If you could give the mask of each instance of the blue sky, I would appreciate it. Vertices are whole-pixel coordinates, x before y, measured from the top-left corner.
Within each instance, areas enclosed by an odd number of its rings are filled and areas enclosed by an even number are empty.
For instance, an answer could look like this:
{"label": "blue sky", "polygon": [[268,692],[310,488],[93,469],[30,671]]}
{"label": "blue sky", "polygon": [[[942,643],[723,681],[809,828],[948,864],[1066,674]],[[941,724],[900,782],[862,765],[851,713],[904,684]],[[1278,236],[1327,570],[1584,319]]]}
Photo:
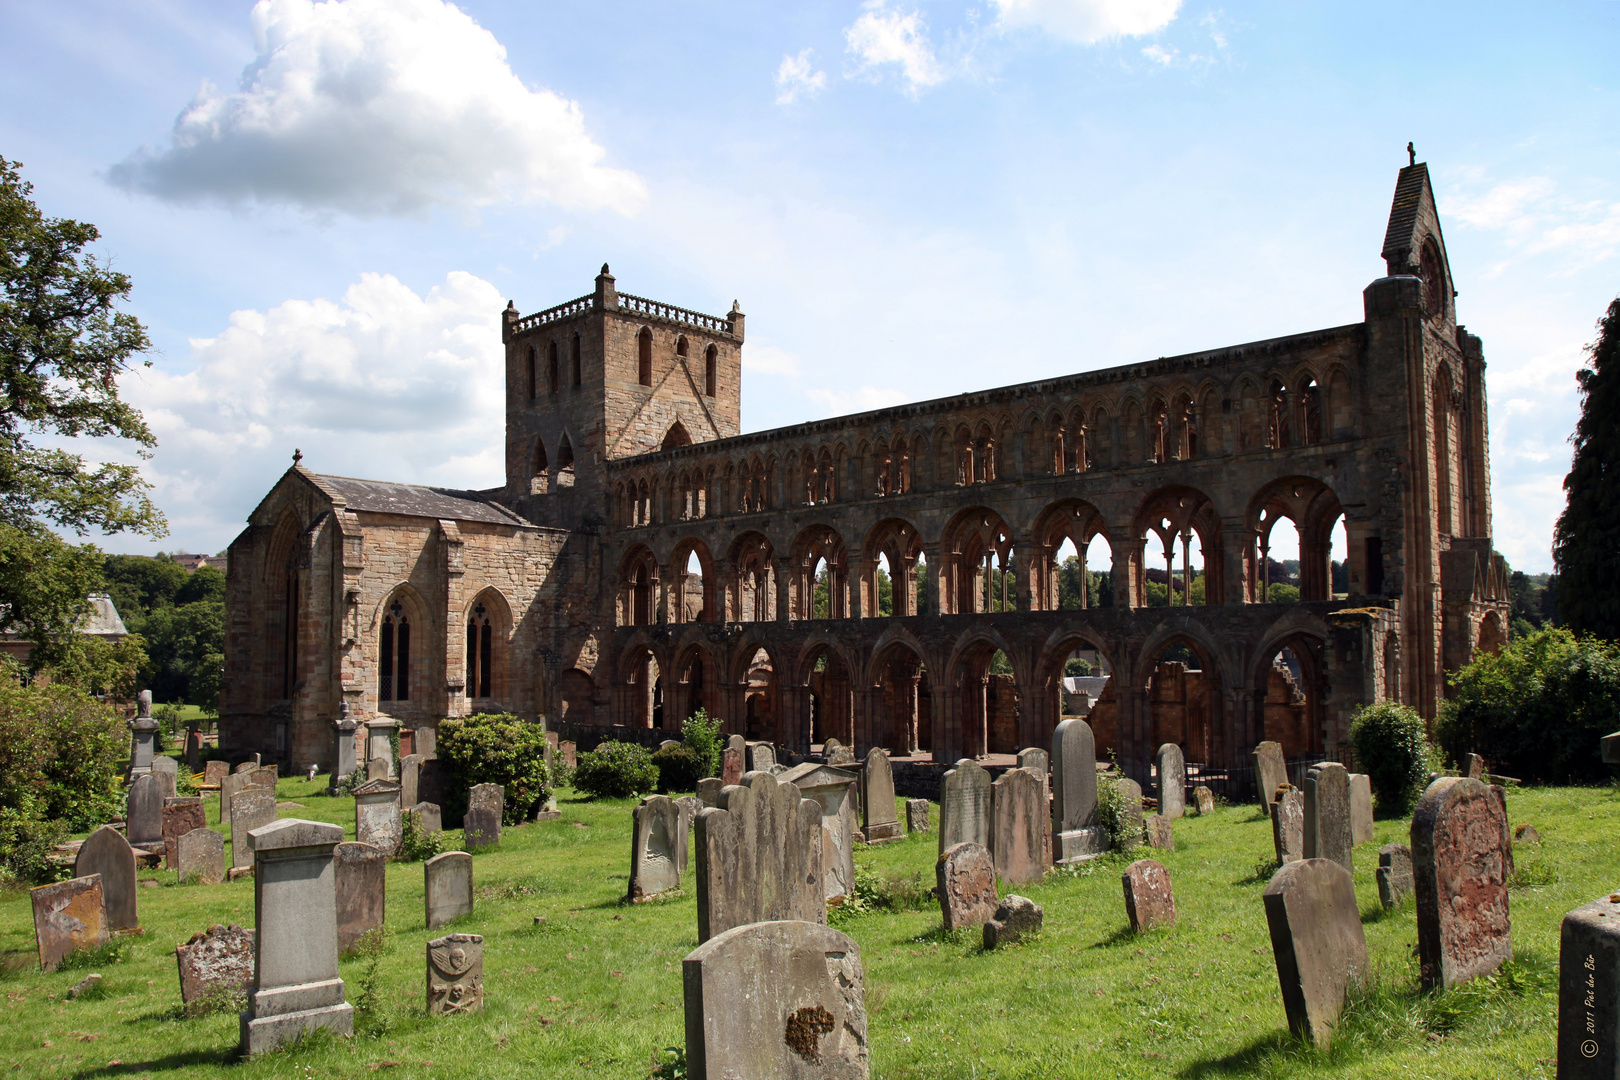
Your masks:
{"label": "blue sky", "polygon": [[0,156],[22,162],[46,212],[96,222],[103,253],[135,280],[131,307],[154,333],[154,366],[125,380],[161,438],[149,471],[173,529],[167,540],[107,538],[110,550],[221,550],[299,446],[317,471],[474,487],[501,481],[498,311],[509,297],[526,313],[587,292],[599,264],[610,261],[621,290],[718,313],[737,298],[748,315],[743,424],[748,429],[1358,321],[1408,139],[1434,175],[1464,322],[1486,342],[1497,546],[1517,569],[1544,571],[1577,407],[1573,379],[1596,320],[1620,289],[1619,4],[1209,4],[1172,0],[991,0],[987,4],[603,5],[385,0],[40,4],[0,1]]}

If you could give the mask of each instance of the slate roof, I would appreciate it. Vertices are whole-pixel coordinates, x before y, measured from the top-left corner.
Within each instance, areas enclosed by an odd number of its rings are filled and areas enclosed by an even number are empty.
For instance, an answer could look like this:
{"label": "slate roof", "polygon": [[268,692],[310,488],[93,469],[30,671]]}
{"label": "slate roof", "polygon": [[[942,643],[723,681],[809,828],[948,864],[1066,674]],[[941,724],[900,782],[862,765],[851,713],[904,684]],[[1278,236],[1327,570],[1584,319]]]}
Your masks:
{"label": "slate roof", "polygon": [[1387,259],[1398,252],[1410,250],[1424,191],[1429,179],[1426,163],[1419,163],[1400,170],[1381,256]]}
{"label": "slate roof", "polygon": [[315,474],[309,473],[307,478],[334,500],[343,502],[351,510],[393,514],[406,516],[524,526],[527,522],[482,494],[470,491]]}

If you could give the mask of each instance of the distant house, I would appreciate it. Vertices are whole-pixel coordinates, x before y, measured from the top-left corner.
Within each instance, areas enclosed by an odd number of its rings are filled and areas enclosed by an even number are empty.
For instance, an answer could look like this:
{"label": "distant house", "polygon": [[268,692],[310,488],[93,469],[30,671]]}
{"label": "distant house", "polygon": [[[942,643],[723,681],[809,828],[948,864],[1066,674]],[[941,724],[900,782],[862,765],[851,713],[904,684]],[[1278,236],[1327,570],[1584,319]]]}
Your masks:
{"label": "distant house", "polygon": [[[88,597],[90,608],[79,624],[79,631],[86,635],[100,638],[112,645],[122,641],[129,633],[111,597],[106,594],[93,594]],[[0,655],[8,656],[25,664],[33,646],[32,642],[7,630],[0,633]]]}
{"label": "distant house", "polygon": [[194,573],[204,566],[211,567],[223,573],[227,570],[227,558],[223,556],[214,556],[198,553],[177,553],[172,556],[172,560],[184,567],[188,573]]}

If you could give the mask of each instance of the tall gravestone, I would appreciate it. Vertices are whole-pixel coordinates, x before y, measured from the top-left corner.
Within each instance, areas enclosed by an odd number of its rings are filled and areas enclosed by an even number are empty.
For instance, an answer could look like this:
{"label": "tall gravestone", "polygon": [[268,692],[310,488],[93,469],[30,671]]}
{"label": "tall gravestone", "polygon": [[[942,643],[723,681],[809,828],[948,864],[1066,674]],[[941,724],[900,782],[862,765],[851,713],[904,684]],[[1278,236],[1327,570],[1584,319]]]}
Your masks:
{"label": "tall gravestone", "polygon": [[870,1075],[863,973],[858,944],[841,932],[813,922],[790,920],[740,925],[708,939],[683,960],[687,1075],[694,1080],[795,1080],[817,1078],[864,1080]]}
{"label": "tall gravestone", "polygon": [[1304,858],[1304,794],[1296,789],[1290,789],[1281,793],[1277,802],[1272,804],[1270,810],[1276,859],[1279,864],[1286,864]]}
{"label": "tall gravestone", "polygon": [[109,940],[103,889],[99,876],[92,875],[37,887],[30,890],[38,957],[41,970],[52,971],[72,952],[102,946]]}
{"label": "tall gravestone", "polygon": [[1051,758],[1053,856],[1056,863],[1071,863],[1100,854],[1106,847],[1106,839],[1097,819],[1097,784],[1094,734],[1085,720],[1070,718],[1059,723],[1054,731]]}
{"label": "tall gravestone", "polygon": [[283,819],[253,831],[256,927],[255,981],[239,1026],[242,1054],[252,1056],[296,1040],[318,1028],[327,1028],[344,1037],[353,1033],[353,1008],[346,1002],[338,962],[334,848],[344,839],[341,826],[296,819]]}
{"label": "tall gravestone", "polygon": [[159,781],[147,771],[135,776],[128,790],[126,818],[126,837],[132,845],[161,843],[163,836],[163,798]]}
{"label": "tall gravestone", "polygon": [[486,783],[472,786],[468,795],[468,807],[463,821],[464,843],[468,849],[492,846],[500,843],[504,802],[504,786]]}
{"label": "tall gravestone", "polygon": [[1159,812],[1166,819],[1173,820],[1183,816],[1185,811],[1186,765],[1183,753],[1178,744],[1165,743],[1158,748],[1156,759]]}
{"label": "tall gravestone", "polygon": [[398,721],[386,716],[377,715],[366,721],[367,735],[367,763],[374,761],[382,761],[388,770],[387,776],[391,779],[396,777],[393,753],[393,738],[399,727]]}
{"label": "tall gravestone", "polygon": [[972,759],[959,759],[954,768],[945,772],[941,782],[941,809],[939,833],[939,849],[942,853],[959,843],[973,843],[988,849],[992,846],[993,787],[990,775]]}
{"label": "tall gravestone", "polygon": [[1417,914],[1420,978],[1425,989],[1446,987],[1492,972],[1513,956],[1507,881],[1513,870],[1504,803],[1485,784],[1470,777],[1441,777],[1430,784],[1414,811],[1411,828],[1411,846]]}
{"label": "tall gravestone", "polygon": [[165,848],[165,868],[174,869],[178,867],[178,842],[180,837],[192,830],[206,828],[206,817],[201,798],[195,797],[165,799],[163,810],[163,840]]}
{"label": "tall gravestone", "polygon": [[254,786],[242,789],[231,796],[232,848],[232,868],[240,871],[254,865],[253,832],[276,821],[276,799],[273,790]]}
{"label": "tall gravestone", "polygon": [[854,847],[859,838],[858,818],[855,803],[858,774],[844,769],[809,761],[777,774],[779,780],[794,783],[804,797],[814,800],[821,808],[823,841],[822,878],[827,899],[844,896],[854,889]]}
{"label": "tall gravestone", "polygon": [[157,754],[151,761],[150,771],[158,778],[165,799],[177,797],[179,767],[175,759],[165,754]]}
{"label": "tall gravestone", "polygon": [[1374,840],[1374,828],[1373,807],[1370,778],[1367,774],[1349,774],[1349,801],[1352,845],[1357,846]]}
{"label": "tall gravestone", "polygon": [[131,776],[150,771],[156,750],[156,741],[161,727],[151,714],[152,696],[150,690],[141,690],[137,696],[137,716],[131,724],[132,739],[131,748]]}
{"label": "tall gravestone", "polygon": [[1143,859],[1131,863],[1122,874],[1122,886],[1128,919],[1133,932],[1140,933],[1156,928],[1175,925],[1176,912],[1169,872],[1163,865],[1153,860]]}
{"label": "tall gravestone", "polygon": [[429,941],[426,946],[427,972],[426,1001],[429,1015],[451,1015],[475,1012],[482,1008],[484,998],[483,975],[483,939],[481,935],[457,933]]}
{"label": "tall gravestone", "polygon": [[1312,767],[1304,779],[1304,855],[1306,859],[1325,858],[1336,862],[1353,873],[1352,850],[1354,845],[1351,825],[1349,775],[1344,765],[1333,762],[1322,762]]}
{"label": "tall gravestone", "polygon": [[335,903],[338,947],[340,954],[349,952],[367,932],[384,926],[386,903],[386,874],[387,854],[379,848],[362,842],[344,842],[336,845],[333,855],[335,878]]}
{"label": "tall gravestone", "polygon": [[203,828],[191,830],[180,836],[177,845],[177,879],[182,882],[190,881],[199,884],[216,884],[226,879],[224,859],[224,838],[219,832]]}
{"label": "tall gravestone", "polygon": [[1121,806],[1120,815],[1123,831],[1137,842],[1146,842],[1146,825],[1144,816],[1142,790],[1138,783],[1128,777],[1122,777],[1116,781]]}
{"label": "tall gravestone", "polygon": [[358,842],[377,848],[390,858],[398,852],[402,839],[401,804],[401,786],[396,782],[385,779],[370,780],[354,789],[356,824],[355,835]]}
{"label": "tall gravestone", "polygon": [[948,931],[981,926],[995,915],[999,904],[996,869],[990,852],[979,844],[964,843],[951,846],[936,862],[936,895],[940,904],[944,929]]}
{"label": "tall gravestone", "polygon": [[202,737],[196,722],[188,723],[184,746],[186,768],[188,773],[193,775],[198,771],[201,758]]}
{"label": "tall gravestone", "polygon": [[633,829],[632,859],[628,898],[633,902],[645,901],[665,892],[679,887],[686,836],[680,808],[675,801],[664,795],[654,795],[646,798],[633,810]]}
{"label": "tall gravestone", "polygon": [[221,780],[219,785],[220,807],[220,826],[223,831],[233,829],[232,812],[232,801],[235,795],[246,787],[246,775],[232,771],[226,774]]}
{"label": "tall gravestone", "polygon": [[90,835],[80,847],[75,859],[74,876],[78,878],[100,875],[107,927],[111,931],[133,930],[139,927],[137,903],[137,879],[135,854],[125,837],[111,826],[102,826]]}
{"label": "tall gravestone", "polygon": [[724,786],[732,786],[740,783],[744,772],[744,751],[736,746],[729,746],[723,749],[721,759],[721,779]]}
{"label": "tall gravestone", "polygon": [[1040,822],[1043,866],[1049,869],[1054,863],[1051,803],[1050,758],[1048,751],[1038,748],[1024,748],[1017,753],[1017,767],[1029,771],[1038,777],[1042,786]]}
{"label": "tall gravestone", "polygon": [[424,900],[427,929],[435,929],[458,917],[472,913],[474,905],[472,856],[465,852],[445,852],[424,862]]}
{"label": "tall gravestone", "polygon": [[1611,1080],[1620,1075],[1620,892],[1602,897],[1567,914],[1561,924],[1557,1041],[1557,1077],[1561,1080]]}
{"label": "tall gravestone", "polygon": [[1027,769],[1015,768],[1007,771],[993,783],[993,836],[992,851],[997,872],[1004,880],[1019,884],[1042,880],[1045,870],[1041,824],[1047,812],[1043,779]]}
{"label": "tall gravestone", "polygon": [[333,722],[333,737],[332,784],[334,788],[341,780],[354,772],[357,767],[357,759],[355,743],[355,734],[359,724],[349,717],[347,711],[347,701],[343,713],[339,720]]}
{"label": "tall gravestone", "polygon": [[419,795],[419,784],[421,767],[426,758],[419,754],[411,754],[401,758],[400,767],[401,807],[411,807],[421,801]]}
{"label": "tall gravestone", "polygon": [[1268,806],[1276,801],[1278,789],[1289,782],[1286,761],[1280,744],[1274,741],[1263,741],[1257,745],[1251,755],[1257,789],[1262,805]]}
{"label": "tall gravestone", "polygon": [[1263,899],[1287,1020],[1293,1034],[1326,1048],[1352,986],[1368,972],[1366,944],[1350,871],[1333,860],[1314,858],[1291,863],[1279,869],[1264,891]]}
{"label": "tall gravestone", "polygon": [[783,919],[817,922],[825,920],[822,808],[814,799],[803,798],[798,787],[766,774],[755,774],[748,783],[723,790],[720,808],[706,808],[697,816],[694,839],[699,941],[708,940],[738,925]]}
{"label": "tall gravestone", "polygon": [[880,747],[874,747],[867,755],[860,779],[860,804],[864,837],[869,844],[898,838],[902,835],[897,809],[892,768],[887,751]]}

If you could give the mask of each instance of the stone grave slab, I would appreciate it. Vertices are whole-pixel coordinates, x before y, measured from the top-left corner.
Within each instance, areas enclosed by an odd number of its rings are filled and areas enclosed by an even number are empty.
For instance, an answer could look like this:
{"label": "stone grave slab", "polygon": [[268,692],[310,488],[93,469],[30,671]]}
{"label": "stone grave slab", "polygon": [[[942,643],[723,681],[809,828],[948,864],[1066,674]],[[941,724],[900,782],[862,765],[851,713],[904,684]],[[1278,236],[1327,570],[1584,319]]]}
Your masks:
{"label": "stone grave slab", "polygon": [[139,926],[137,902],[137,870],[134,850],[118,830],[104,825],[93,832],[78,849],[74,865],[74,878],[85,878],[95,874],[100,877],[108,931],[136,930]]}
{"label": "stone grave slab", "polygon": [[165,869],[174,869],[178,868],[178,841],[185,833],[206,827],[206,816],[201,798],[195,797],[165,799],[163,810],[163,840],[165,847]]}
{"label": "stone grave slab", "polygon": [[1170,821],[1185,815],[1186,768],[1184,755],[1178,744],[1164,743],[1158,749],[1155,760],[1157,771],[1157,790],[1160,815]]}
{"label": "stone grave slab", "polygon": [[724,786],[732,786],[740,783],[744,772],[744,758],[743,751],[735,747],[728,747],[722,750],[721,765],[721,774],[720,778]]}
{"label": "stone grave slab", "polygon": [[254,932],[236,925],[215,924],[208,931],[195,933],[184,945],[176,946],[176,957],[182,1002],[189,1014],[194,1015],[220,997],[240,997],[242,1005],[253,984],[255,963]]}
{"label": "stone grave slab", "polygon": [[127,790],[126,837],[131,844],[156,844],[163,840],[163,799],[160,781],[148,771],[135,776]]}
{"label": "stone grave slab", "polygon": [[1122,886],[1127,916],[1133,932],[1140,933],[1156,928],[1175,925],[1176,911],[1169,872],[1162,864],[1150,859],[1141,859],[1130,864],[1122,874]]}
{"label": "stone grave slab", "polygon": [[230,767],[228,762],[221,760],[214,759],[204,762],[204,786],[217,787],[222,784],[224,778],[230,774]]}
{"label": "stone grave slab", "polygon": [[1467,777],[1443,777],[1430,783],[1414,812],[1410,833],[1417,915],[1420,979],[1425,988],[1447,987],[1493,971],[1513,956],[1508,883],[1513,868],[1504,804],[1482,781]]}
{"label": "stone grave slab", "polygon": [[907,833],[925,833],[930,831],[930,804],[928,799],[908,799],[906,803],[907,817]]}
{"label": "stone grave slab", "polygon": [[1053,858],[1056,863],[1069,863],[1093,857],[1106,849],[1106,839],[1097,819],[1097,783],[1094,733],[1085,720],[1070,718],[1058,723],[1053,735],[1050,780],[1052,795]]}
{"label": "stone grave slab", "polygon": [[1351,819],[1349,775],[1343,764],[1322,761],[1307,771],[1304,787],[1304,855],[1305,859],[1326,858],[1336,862],[1353,873],[1352,851],[1353,839]]}
{"label": "stone grave slab", "polygon": [[392,763],[389,759],[373,758],[367,761],[366,770],[366,778],[368,782],[383,781],[388,781],[393,773]]}
{"label": "stone grave slab", "polygon": [[1367,774],[1349,774],[1349,799],[1352,845],[1357,846],[1374,840],[1374,830],[1373,807],[1370,778]]}
{"label": "stone grave slab", "polygon": [[633,902],[643,902],[680,886],[682,855],[686,837],[680,806],[666,795],[654,795],[645,798],[633,811],[633,830],[632,858],[628,897]]}
{"label": "stone grave slab", "polygon": [[403,829],[401,819],[401,786],[398,782],[385,779],[372,779],[354,788],[355,808],[355,833],[357,841],[380,850],[389,858],[398,853],[402,839]]}
{"label": "stone grave slab", "polygon": [[860,805],[863,834],[868,843],[876,843],[899,838],[902,834],[897,808],[892,769],[887,751],[880,747],[875,747],[868,753],[860,778]]}
{"label": "stone grave slab", "polygon": [[152,759],[151,772],[158,779],[165,799],[177,797],[179,767],[178,762],[173,758],[165,754],[159,754]]}
{"label": "stone grave slab", "polygon": [[1365,939],[1350,871],[1335,860],[1312,858],[1285,864],[1264,889],[1263,898],[1287,1020],[1292,1033],[1321,1047],[1328,1046],[1351,987],[1369,971]]}
{"label": "stone grave slab", "polygon": [[809,761],[776,774],[778,779],[796,785],[804,797],[814,800],[821,807],[823,842],[822,876],[827,900],[845,895],[854,888],[854,848],[860,837],[857,812],[855,805],[858,774],[849,770]]}
{"label": "stone grave slab", "polygon": [[747,767],[749,771],[773,771],[777,765],[777,758],[774,745],[767,742],[760,742],[747,744]]}
{"label": "stone grave slab", "polygon": [[1147,845],[1158,850],[1173,851],[1175,846],[1171,821],[1161,814],[1153,814],[1146,818],[1144,824],[1144,834]]}
{"label": "stone grave slab", "polygon": [[409,754],[400,759],[399,777],[401,792],[401,807],[411,807],[421,801],[419,790],[421,767],[426,758],[420,754]]}
{"label": "stone grave slab", "polygon": [[1202,784],[1194,788],[1194,805],[1199,815],[1203,816],[1213,813],[1215,808],[1215,801],[1214,796],[1210,788]]}
{"label": "stone grave slab", "polygon": [[939,839],[941,853],[960,843],[972,843],[989,849],[993,843],[993,786],[989,773],[971,759],[959,759],[954,768],[945,772],[941,782],[941,813]]}
{"label": "stone grave slab", "polygon": [[1620,1074],[1620,893],[1613,893],[1567,913],[1561,924],[1557,1036],[1557,1077],[1561,1080],[1611,1080]]}
{"label": "stone grave slab", "polygon": [[231,797],[232,815],[232,868],[241,870],[253,866],[254,858],[252,832],[274,822],[277,816],[275,794],[273,790],[260,787],[248,787],[237,792]]}
{"label": "stone grave slab", "polygon": [[1378,865],[1375,872],[1381,905],[1387,909],[1399,907],[1414,890],[1413,864],[1411,851],[1405,844],[1386,844],[1380,849]]}
{"label": "stone grave slab", "polygon": [[500,842],[504,807],[504,786],[494,784],[480,784],[472,786],[468,795],[468,808],[463,821],[464,843],[468,850],[496,845]]}
{"label": "stone grave slab", "polygon": [[181,835],[177,842],[177,879],[182,882],[193,881],[200,884],[217,884],[225,880],[224,836],[220,833],[210,829],[201,828],[191,830]]}
{"label": "stone grave slab", "polygon": [[1258,794],[1262,804],[1268,806],[1276,801],[1278,789],[1289,783],[1286,761],[1280,743],[1273,741],[1263,741],[1257,745],[1251,755]]}
{"label": "stone grave slab", "polygon": [[723,778],[700,778],[697,787],[697,798],[704,807],[714,807],[719,805],[721,792],[724,786]]}
{"label": "stone grave slab", "polygon": [[1025,937],[1040,933],[1043,920],[1043,909],[1028,898],[1011,893],[1000,902],[992,918],[983,925],[983,949],[994,950],[1000,946],[1017,943]]}
{"label": "stone grave slab", "polygon": [[363,842],[344,842],[335,846],[333,854],[335,899],[338,949],[340,954],[348,953],[366,933],[384,925],[386,905],[386,876],[387,854],[379,848]]}
{"label": "stone grave slab", "polygon": [[449,1015],[475,1012],[482,1008],[484,1000],[483,973],[483,936],[474,934],[456,933],[431,940],[426,944],[427,976],[426,994],[427,1010],[430,1015]]}
{"label": "stone grave slab", "polygon": [[108,943],[109,935],[101,878],[94,875],[31,888],[30,894],[40,970],[52,971],[70,954],[81,949],[95,948]]}
{"label": "stone grave slab", "polygon": [[941,907],[943,925],[946,930],[981,926],[994,917],[999,905],[995,865],[989,850],[973,842],[953,845],[936,862],[936,894]]}
{"label": "stone grave slab", "polygon": [[1136,781],[1127,777],[1121,777],[1117,782],[1121,804],[1123,808],[1124,827],[1128,833],[1138,838],[1141,843],[1148,843],[1143,806],[1142,789]]}
{"label": "stone grave slab", "polygon": [[698,815],[694,831],[695,871],[700,943],[737,926],[784,919],[816,922],[825,920],[823,808],[815,799],[804,798],[797,785],[766,774],[755,774],[748,784],[724,789],[719,807],[706,808]]}
{"label": "stone grave slab", "polygon": [[417,828],[423,833],[436,833],[442,831],[442,818],[441,809],[438,805],[428,802],[419,802],[413,808],[412,813],[416,815]]}
{"label": "stone grave slab", "polygon": [[234,844],[235,833],[232,812],[234,797],[246,787],[246,773],[233,773],[226,774],[220,785],[220,827],[222,831],[231,830]]}
{"label": "stone grave slab", "polygon": [[1304,795],[1297,789],[1290,789],[1279,793],[1279,798],[1270,808],[1275,853],[1278,864],[1286,864],[1304,858]]}
{"label": "stone grave slab", "polygon": [[435,929],[458,917],[472,912],[474,905],[472,856],[465,852],[445,852],[424,862],[425,887],[424,900],[427,929]]}
{"label": "stone grave slab", "polygon": [[1026,769],[1016,768],[1008,770],[993,783],[992,851],[998,876],[1010,882],[1020,884],[1041,880],[1045,870],[1042,823],[1047,815],[1044,778]]}

